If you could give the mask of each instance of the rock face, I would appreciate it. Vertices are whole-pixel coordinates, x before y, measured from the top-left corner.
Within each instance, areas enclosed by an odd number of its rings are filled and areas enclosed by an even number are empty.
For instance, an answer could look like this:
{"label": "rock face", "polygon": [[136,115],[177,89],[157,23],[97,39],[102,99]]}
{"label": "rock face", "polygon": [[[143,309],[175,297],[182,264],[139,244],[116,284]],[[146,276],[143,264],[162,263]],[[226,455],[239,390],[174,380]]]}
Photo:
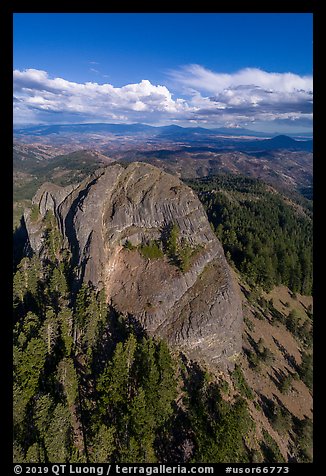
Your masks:
{"label": "rock face", "polygon": [[[204,361],[209,365],[232,366],[232,358],[241,350],[242,316],[241,300],[224,255],[222,247],[211,229],[204,210],[195,193],[176,178],[151,165],[135,162],[125,168],[117,164],[99,170],[79,185],[63,188],[50,184],[44,184],[32,200],[43,217],[48,209],[54,213],[66,244],[70,248],[80,280],[105,289],[108,301],[120,312],[134,316],[150,334],[160,336],[182,349],[193,359]],[[161,240],[168,227],[173,223],[178,226],[180,247],[187,245],[194,251],[187,271],[182,271],[165,255],[157,259],[147,259],[139,252],[139,245],[150,240]],[[29,211],[24,216],[31,248],[42,256],[42,235],[39,226],[31,221]],[[124,245],[127,240],[134,246],[128,250]]]}

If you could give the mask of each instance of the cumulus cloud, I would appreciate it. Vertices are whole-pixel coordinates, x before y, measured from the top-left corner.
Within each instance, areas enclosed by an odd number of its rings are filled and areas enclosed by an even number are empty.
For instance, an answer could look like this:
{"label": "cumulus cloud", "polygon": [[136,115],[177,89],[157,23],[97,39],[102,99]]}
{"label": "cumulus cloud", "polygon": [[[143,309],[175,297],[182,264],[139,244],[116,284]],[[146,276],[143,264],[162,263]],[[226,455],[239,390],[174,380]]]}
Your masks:
{"label": "cumulus cloud", "polygon": [[40,113],[49,112],[57,112],[61,111],[63,115],[68,114],[83,115],[86,119],[94,118],[110,119],[119,117],[123,120],[139,117],[144,119],[144,113],[154,115],[156,119],[165,114],[177,114],[185,110],[187,106],[183,99],[174,100],[171,93],[165,86],[152,84],[147,79],[135,84],[130,84],[117,88],[110,84],[100,84],[93,82],[80,83],[68,81],[62,78],[49,79],[48,72],[32,69],[28,69],[24,71],[15,70],[13,75],[15,96],[20,101],[20,108],[14,107],[17,121],[23,110],[30,109],[34,114],[37,109]]}
{"label": "cumulus cloud", "polygon": [[31,122],[62,122],[69,121],[94,122],[98,121],[162,123],[176,122],[182,124],[189,122],[193,124],[204,124],[213,127],[231,123],[244,124],[261,121],[283,121],[312,124],[312,76],[300,76],[290,73],[272,73],[252,68],[247,68],[231,74],[212,72],[198,65],[190,65],[175,71],[170,72],[175,90],[182,90],[182,97],[177,97],[164,85],[154,85],[148,80],[144,79],[138,83],[115,87],[110,83],[99,84],[95,82],[78,83],[59,78],[50,78],[46,71],[32,69],[14,70],[14,117],[16,123]]}
{"label": "cumulus cloud", "polygon": [[231,74],[219,73],[213,72],[199,65],[188,65],[178,70],[170,72],[170,75],[175,78],[178,82],[201,91],[206,91],[212,93],[216,93],[231,88],[240,88],[252,86],[257,88],[261,88],[271,92],[275,90],[277,91],[292,92],[298,90],[312,91],[312,76],[301,76],[291,73],[272,73],[261,70],[257,68],[245,68]]}
{"label": "cumulus cloud", "polygon": [[218,117],[226,121],[233,117],[241,121],[273,121],[277,119],[286,119],[293,120],[306,118],[311,121],[312,117],[313,91],[313,80],[311,76],[301,76],[291,73],[271,73],[255,68],[246,68],[232,74],[218,73],[206,69],[199,65],[189,65],[179,70],[169,73],[178,85],[183,87],[183,92],[192,96],[191,104],[196,108],[194,115],[199,119],[208,116]]}

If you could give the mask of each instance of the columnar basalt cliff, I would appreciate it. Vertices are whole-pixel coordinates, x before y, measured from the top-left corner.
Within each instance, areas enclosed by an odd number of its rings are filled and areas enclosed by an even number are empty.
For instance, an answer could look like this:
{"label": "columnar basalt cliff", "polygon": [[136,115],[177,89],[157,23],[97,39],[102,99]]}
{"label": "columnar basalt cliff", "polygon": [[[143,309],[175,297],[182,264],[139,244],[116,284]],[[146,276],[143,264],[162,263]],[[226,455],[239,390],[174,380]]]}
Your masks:
{"label": "columnar basalt cliff", "polygon": [[[80,184],[63,188],[47,183],[40,188],[33,200],[34,207],[38,207],[41,217],[50,209],[54,214],[65,243],[71,249],[73,264],[77,270],[79,280],[105,289],[108,301],[117,311],[134,316],[150,334],[165,338],[172,344],[184,350],[192,358],[203,361],[210,365],[228,366],[241,348],[242,320],[241,300],[224,255],[222,247],[211,229],[204,210],[195,193],[178,179],[153,166],[142,163],[133,163],[126,168],[116,164],[99,170]],[[177,243],[180,250],[186,247],[190,252],[187,268],[180,269],[166,251],[166,237],[173,224],[178,231]],[[32,221],[30,211],[26,211],[25,218],[30,247],[39,255],[43,256],[41,220]],[[146,258],[141,250],[146,243],[154,243],[161,248],[160,254],[153,259]]]}

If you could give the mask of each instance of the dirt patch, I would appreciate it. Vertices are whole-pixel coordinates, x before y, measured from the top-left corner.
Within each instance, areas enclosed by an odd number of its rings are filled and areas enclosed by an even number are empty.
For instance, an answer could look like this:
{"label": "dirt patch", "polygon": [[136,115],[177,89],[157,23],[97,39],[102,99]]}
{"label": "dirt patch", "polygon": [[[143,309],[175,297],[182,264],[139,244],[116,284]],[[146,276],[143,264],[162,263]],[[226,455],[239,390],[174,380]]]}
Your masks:
{"label": "dirt patch", "polygon": [[305,296],[297,293],[295,297],[288,288],[284,286],[279,286],[274,288],[271,292],[267,293],[263,293],[263,297],[267,300],[273,299],[273,304],[276,309],[286,315],[290,314],[290,311],[294,309],[298,311],[301,315],[306,313],[307,309],[312,308],[313,304],[313,300],[312,296]]}

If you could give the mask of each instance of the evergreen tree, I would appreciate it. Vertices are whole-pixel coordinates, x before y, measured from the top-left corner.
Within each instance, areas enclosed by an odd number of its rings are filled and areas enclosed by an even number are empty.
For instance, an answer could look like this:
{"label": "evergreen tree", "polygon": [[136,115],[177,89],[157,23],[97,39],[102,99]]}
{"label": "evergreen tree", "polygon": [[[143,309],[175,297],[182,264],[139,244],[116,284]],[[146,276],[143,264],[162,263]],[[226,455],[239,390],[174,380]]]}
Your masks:
{"label": "evergreen tree", "polygon": [[67,298],[67,294],[68,290],[67,284],[64,272],[64,266],[62,262],[52,270],[52,272],[49,285],[49,289],[52,303],[55,308],[58,309],[60,305],[64,304]]}
{"label": "evergreen tree", "polygon": [[[147,409],[145,393],[143,389],[139,386],[137,393],[132,400],[130,408],[130,432],[133,437],[132,448],[132,458],[134,461],[131,460],[127,462],[151,463],[156,462],[154,447],[154,441],[155,437],[154,428],[154,420],[152,414]],[[137,449],[135,442],[139,443]]]}
{"label": "evergreen tree", "polygon": [[27,451],[25,461],[29,463],[45,463],[45,455],[43,450],[38,443],[35,443],[29,447]]}
{"label": "evergreen tree", "polygon": [[124,344],[120,342],[117,345],[111,362],[109,362],[100,378],[98,380],[97,388],[100,393],[102,410],[104,413],[108,410],[113,413],[119,407],[125,408],[130,400],[131,395],[133,391],[133,365],[137,343],[135,336],[132,333]]}
{"label": "evergreen tree", "polygon": [[158,404],[157,413],[157,422],[160,424],[164,423],[173,413],[173,403],[177,395],[177,390],[176,371],[174,363],[166,343],[162,340],[159,344],[158,349],[158,368],[160,376],[159,380],[157,394],[158,392],[157,406]]}
{"label": "evergreen tree", "polygon": [[33,337],[37,337],[41,323],[40,319],[35,313],[29,312],[22,318],[20,322],[16,326],[14,334],[14,339],[18,344],[21,348],[25,348],[25,346],[29,341]]}
{"label": "evergreen tree", "polygon": [[65,355],[69,357],[71,355],[73,344],[73,317],[72,312],[69,308],[65,308],[60,311],[58,315],[58,319],[60,323],[61,331],[61,337],[64,345]]}
{"label": "evergreen tree", "polygon": [[15,441],[14,440],[13,447],[13,463],[20,463],[20,464],[25,462],[25,457],[23,449],[21,445]]}
{"label": "evergreen tree", "polygon": [[27,345],[24,351],[18,351],[13,355],[17,357],[14,360],[14,376],[17,383],[24,392],[24,398],[28,401],[36,394],[38,387],[39,379],[45,363],[46,353],[47,350],[45,344],[41,338],[32,338]]}
{"label": "evergreen tree", "polygon": [[72,430],[70,420],[70,413],[67,407],[60,403],[55,406],[55,408],[49,425],[46,433],[44,439],[48,461],[51,463],[66,463],[69,459],[71,451],[71,446]]}
{"label": "evergreen tree", "polygon": [[47,430],[52,418],[53,411],[55,404],[53,399],[50,394],[39,395],[35,401],[34,410],[34,420],[39,436],[43,441],[46,436]]}
{"label": "evergreen tree", "polygon": [[114,440],[115,430],[113,426],[109,427],[102,423],[91,443],[91,447],[89,452],[91,461],[96,463],[100,462],[103,463],[110,462],[112,455],[116,448]]}
{"label": "evergreen tree", "polygon": [[68,407],[70,408],[74,406],[76,402],[78,395],[78,378],[72,358],[67,357],[62,360],[59,364],[58,369],[58,381],[62,384],[65,396],[66,396]]}
{"label": "evergreen tree", "polygon": [[46,313],[45,320],[42,329],[42,336],[46,345],[48,354],[51,354],[57,343],[58,338],[59,334],[59,321],[56,315],[53,310],[49,308]]}

